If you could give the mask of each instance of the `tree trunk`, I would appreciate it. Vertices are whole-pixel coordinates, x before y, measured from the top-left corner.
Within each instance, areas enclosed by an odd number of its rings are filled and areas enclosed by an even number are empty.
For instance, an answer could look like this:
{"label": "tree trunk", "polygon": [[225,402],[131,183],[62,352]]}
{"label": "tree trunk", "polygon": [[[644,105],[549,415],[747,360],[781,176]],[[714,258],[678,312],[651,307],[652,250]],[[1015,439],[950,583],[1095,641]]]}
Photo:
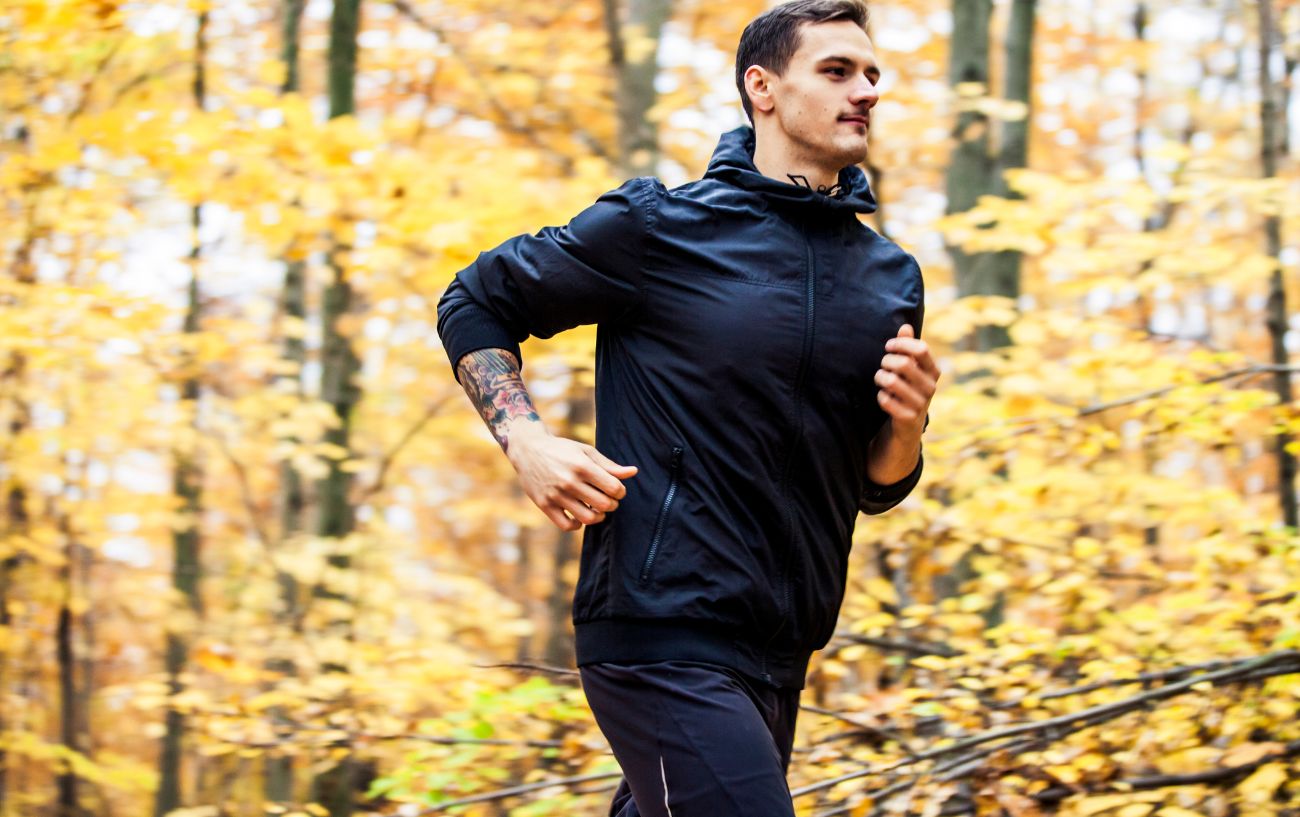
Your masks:
{"label": "tree trunk", "polygon": [[[305,259],[286,257],[284,261],[286,269],[281,298],[281,316],[285,326],[293,323],[293,329],[285,332],[282,358],[295,364],[293,373],[278,375],[278,388],[302,397],[302,370],[306,360],[305,344],[298,330],[306,319],[306,264]],[[306,501],[303,479],[290,460],[281,463],[281,520],[279,541],[284,542],[303,530]],[[281,95],[299,92],[299,39],[304,0],[285,0],[282,6],[282,59],[285,65],[285,75]],[[268,754],[264,769],[264,795],[268,802],[286,805],[293,801],[293,756]],[[299,588],[294,575],[281,571],[277,578],[282,606],[280,620],[290,622],[294,632],[300,631]],[[276,656],[267,661],[267,668],[275,675],[290,677],[297,671],[292,659]],[[282,707],[273,707],[268,714],[273,718],[282,713]]]}
{"label": "tree trunk", "polygon": [[[1273,0],[1258,0],[1259,40],[1261,141],[1260,150],[1263,178],[1273,178],[1276,173],[1280,126],[1284,125],[1278,118],[1280,89],[1272,74],[1271,66],[1277,33],[1274,21]],[[1293,399],[1290,374],[1286,367],[1290,358],[1283,342],[1288,327],[1286,297],[1281,264],[1276,262],[1271,276],[1267,306],[1267,323],[1271,338],[1272,363],[1277,367],[1274,373],[1274,387],[1281,406],[1289,408]],[[1284,525],[1293,528],[1297,526],[1297,504],[1295,490],[1296,460],[1286,448],[1292,438],[1288,433],[1280,433],[1274,438],[1279,470],[1278,489]],[[1273,214],[1265,218],[1266,251],[1277,262],[1281,249],[1281,224],[1279,215]]]}
{"label": "tree trunk", "polygon": [[[1021,103],[1025,111],[1024,118],[1001,121],[1001,138],[997,167],[992,180],[995,194],[1009,198],[1022,198],[1019,194],[1010,190],[1004,177],[1007,170],[1026,167],[1028,163],[1028,143],[1032,104],[1032,61],[1036,0],[1013,0],[1005,47],[1005,67],[1004,96],[1006,100]],[[983,285],[988,293],[1019,299],[1021,287],[1021,252],[1008,250],[988,254]],[[979,349],[983,351],[999,346],[1009,345],[1010,337],[1005,327],[980,327]],[[1003,624],[1005,609],[1005,589],[994,592],[990,606],[982,614],[988,629]],[[969,571],[964,562],[961,571]]]}
{"label": "tree trunk", "polygon": [[[174,452],[173,492],[187,524],[173,533],[173,586],[197,618],[202,612],[199,585],[200,570],[199,555],[200,472],[195,457],[193,449]],[[180,807],[183,801],[181,781],[182,745],[185,722],[183,714],[169,706],[165,716],[165,729],[160,757],[160,778],[155,800],[155,816],[160,817]],[[201,310],[198,267],[201,253],[198,237],[201,220],[200,204],[192,207],[191,219],[194,242],[191,251],[191,276],[184,330],[187,335],[199,332]],[[180,677],[188,662],[189,633],[183,623],[177,629],[168,630],[165,663],[170,695],[176,695],[184,689]],[[197,110],[203,111],[205,104],[205,64],[208,15],[206,10],[199,13],[195,45],[195,66],[193,96]],[[182,405],[197,414],[199,383],[195,374],[188,371],[182,384]],[[179,622],[189,621],[188,616],[181,616]],[[189,422],[196,423],[196,416],[190,416]]]}
{"label": "tree trunk", "polygon": [[[337,236],[329,257],[331,276],[323,297],[322,379],[321,397],[332,406],[340,424],[327,432],[325,441],[350,454],[351,417],[361,395],[355,379],[361,367],[342,323],[353,309],[353,293],[343,257],[351,248]],[[330,29],[328,78],[330,119],[353,114],[355,107],[354,93],[361,0],[335,0]],[[317,535],[341,542],[356,527],[350,487],[353,479],[340,460],[331,459],[328,472],[318,487]],[[331,817],[349,817],[353,813],[356,764],[350,744],[339,746],[348,752],[335,765],[318,775],[313,782],[313,799],[326,808]],[[351,558],[343,553],[332,553],[327,562],[339,572],[351,569]],[[350,621],[335,620],[328,632],[349,639]],[[343,602],[342,594],[317,585],[315,596]],[[345,666],[328,663],[323,669],[328,672],[345,672]]]}
{"label": "tree trunk", "polygon": [[[22,437],[30,423],[30,409],[21,398],[22,391],[15,386],[25,378],[26,358],[20,353],[13,353],[9,366],[3,375],[3,380],[11,380],[16,384],[12,391],[15,396],[13,411],[9,424],[10,441]],[[20,479],[10,477],[10,485],[5,499],[6,521],[5,532],[9,538],[23,534],[29,529],[29,517],[26,504],[27,492]],[[6,632],[13,626],[10,608],[12,580],[24,557],[16,554],[0,560],[0,631]],[[8,813],[8,751],[0,744],[0,814]],[[9,681],[9,651],[0,651],[0,690],[7,690]],[[6,733],[10,728],[8,708],[3,708],[6,697],[0,695],[0,733]]]}
{"label": "tree trunk", "polygon": [[[1005,180],[1005,170],[1026,167],[1030,118],[1001,121],[999,147],[995,157],[988,149],[989,119],[976,111],[965,111],[958,114],[956,133],[958,140],[947,175],[948,213],[968,211],[983,194],[1011,196]],[[950,80],[955,89],[960,83],[977,82],[988,88],[988,45],[991,4],[988,0],[954,0],[953,14],[954,30],[964,34],[953,38]],[[951,246],[959,297],[978,294],[1018,298],[1020,290],[1020,254],[1012,251],[968,254]],[[1013,0],[1005,45],[1004,99],[1022,103],[1028,113],[1031,97],[1035,0]],[[936,578],[933,584],[936,602],[960,594],[962,586],[976,575],[970,564],[977,551],[974,547],[962,554],[949,573]],[[1010,335],[1003,326],[981,326],[976,329],[973,340],[974,350],[984,352],[1010,344]],[[1004,593],[999,591],[983,615],[988,627],[995,627],[1003,621]],[[987,372],[973,372],[966,377],[979,376]]]}
{"label": "tree trunk", "polygon": [[[24,398],[22,386],[26,379],[27,357],[22,351],[10,353],[8,364],[0,376],[0,382],[9,381],[9,392],[14,396],[8,431],[11,443],[22,437],[31,424],[31,408]],[[27,534],[31,517],[28,512],[26,486],[18,476],[10,474],[7,480],[8,488],[4,498],[5,532],[10,537]],[[12,625],[10,606],[12,582],[19,567],[30,558],[19,552],[0,560],[0,631],[7,632]],[[36,282],[36,270],[31,253],[42,230],[29,221],[29,229],[15,255],[13,267],[15,280],[20,284],[31,285]],[[9,787],[7,750],[0,741],[0,815],[9,813],[8,791]],[[0,690],[8,690],[10,670],[7,651],[0,651]],[[9,712],[5,706],[8,697],[0,694],[0,734],[6,734],[10,728]],[[23,149],[31,148],[29,132],[25,128],[19,137]],[[16,697],[20,700],[28,698],[25,687]],[[24,789],[20,778],[19,791]]]}
{"label": "tree trunk", "polygon": [[[958,111],[953,135],[956,142],[946,174],[947,214],[964,212],[972,208],[980,195],[990,192],[994,167],[988,148],[990,121],[985,114],[977,110]],[[975,93],[973,88],[968,91],[958,90],[964,86],[981,85],[980,95],[989,93],[989,26],[992,9],[991,0],[953,0],[953,31],[962,34],[951,38],[949,81],[956,93]],[[952,258],[958,297],[983,292],[979,266],[980,256],[967,254],[955,246],[949,246],[948,251]]]}
{"label": "tree trunk", "polygon": [[[996,155],[988,147],[993,122],[977,109],[959,112],[954,133],[957,141],[947,173],[948,214],[969,211],[982,194],[1006,195],[1003,171],[1009,167],[1024,167],[1027,149],[1028,119],[1000,122],[1000,147]],[[989,36],[992,7],[991,0],[953,0],[953,28],[964,35],[952,38],[949,80],[954,89],[973,83],[984,86],[983,94],[989,94]],[[950,247],[959,298],[969,295],[997,295],[1015,298],[1019,296],[1019,255],[1011,252],[968,254],[956,247]],[[1006,60],[1005,98],[1028,104],[1030,90],[1034,0],[1014,0],[1005,48]],[[967,350],[987,351],[1010,344],[1005,326],[980,326],[967,344]]]}
{"label": "tree trunk", "polygon": [[[1009,169],[1026,167],[1030,118],[1033,34],[1035,15],[1035,0],[1013,0],[1005,47],[1004,99],[1024,104],[1026,111],[1024,119],[1000,120],[1000,141],[997,164],[990,180],[992,193],[1006,198],[1021,198],[1009,189],[1004,174]],[[1020,293],[1021,255],[1018,251],[993,252],[981,259],[980,292],[1018,299]],[[1010,344],[1010,337],[1005,327],[994,326],[979,328],[979,350],[984,351]]]}
{"label": "tree trunk", "polygon": [[[73,625],[71,608],[73,593],[72,565],[75,561],[75,546],[66,518],[61,526],[65,537],[65,560],[59,572],[59,579],[63,592],[56,626],[56,650],[59,684],[59,717],[60,739],[62,746],[71,752],[79,752],[75,650],[73,646]],[[69,764],[56,776],[57,814],[61,817],[78,817],[81,813],[77,791],[78,775]]]}
{"label": "tree trunk", "polygon": [[[989,118],[977,109],[957,112],[954,132],[955,144],[946,174],[947,214],[965,212],[974,206],[979,196],[990,192],[995,166],[989,151]],[[989,94],[989,36],[992,0],[952,0],[953,31],[962,33],[950,39],[949,81],[958,100],[976,92],[975,87],[964,90],[962,86],[981,85],[980,95]],[[966,253],[956,246],[948,246],[959,297],[984,293],[984,264],[987,255]],[[962,586],[974,576],[969,564],[974,548],[964,553],[949,572],[933,578],[932,589],[936,603],[959,594]],[[968,351],[993,340],[982,333],[982,327],[962,345]]]}
{"label": "tree trunk", "polygon": [[[654,81],[658,70],[657,52],[663,26],[671,12],[672,0],[628,0],[626,23],[620,18],[617,0],[604,0],[605,19],[611,63],[616,75],[616,98],[618,121],[619,166],[625,178],[654,174],[659,157],[657,124],[646,116],[657,99]],[[644,45],[652,41],[653,48]]]}

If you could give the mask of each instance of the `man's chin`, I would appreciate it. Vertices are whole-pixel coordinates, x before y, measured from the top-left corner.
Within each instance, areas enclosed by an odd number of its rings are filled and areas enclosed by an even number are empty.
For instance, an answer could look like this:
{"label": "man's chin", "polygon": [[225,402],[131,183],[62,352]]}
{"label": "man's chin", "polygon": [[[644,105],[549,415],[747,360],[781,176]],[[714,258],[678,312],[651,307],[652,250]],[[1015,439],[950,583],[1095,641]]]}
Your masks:
{"label": "man's chin", "polygon": [[837,145],[837,159],[842,167],[864,163],[868,154],[866,139],[859,141],[855,141],[849,144],[848,140]]}

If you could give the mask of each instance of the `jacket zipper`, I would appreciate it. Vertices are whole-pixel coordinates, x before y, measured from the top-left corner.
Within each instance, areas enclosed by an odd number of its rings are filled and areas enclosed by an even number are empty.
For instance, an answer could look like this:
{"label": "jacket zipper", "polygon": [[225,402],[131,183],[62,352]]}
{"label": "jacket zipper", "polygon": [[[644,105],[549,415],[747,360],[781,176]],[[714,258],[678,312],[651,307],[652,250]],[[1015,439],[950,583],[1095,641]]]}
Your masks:
{"label": "jacket zipper", "polygon": [[790,569],[795,543],[795,520],[794,505],[791,498],[790,477],[795,451],[803,436],[803,383],[809,363],[814,333],[814,318],[816,270],[812,244],[808,237],[806,225],[801,224],[800,228],[805,241],[806,255],[805,306],[805,327],[802,350],[796,377],[795,390],[797,428],[789,450],[783,470],[782,479],[786,500],[790,539],[779,578],[782,620],[765,645],[761,660],[761,671],[765,680],[771,682],[771,677],[767,670],[768,650],[773,642],[783,629],[791,613]]}
{"label": "jacket zipper", "polygon": [[675,446],[672,451],[670,470],[670,481],[655,526],[649,549],[640,576],[640,580],[643,584],[648,581],[651,569],[659,548],[666,523],[668,511],[675,497],[678,485],[678,473],[683,449],[679,446]]}

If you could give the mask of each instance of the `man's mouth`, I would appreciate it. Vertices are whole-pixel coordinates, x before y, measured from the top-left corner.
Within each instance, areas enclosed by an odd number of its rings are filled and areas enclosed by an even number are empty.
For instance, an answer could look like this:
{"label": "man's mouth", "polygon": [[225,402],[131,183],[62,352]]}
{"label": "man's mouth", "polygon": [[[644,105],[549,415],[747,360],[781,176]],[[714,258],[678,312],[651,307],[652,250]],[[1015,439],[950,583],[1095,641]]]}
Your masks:
{"label": "man's mouth", "polygon": [[842,121],[859,123],[865,125],[869,125],[869,119],[864,116],[853,116],[840,117]]}

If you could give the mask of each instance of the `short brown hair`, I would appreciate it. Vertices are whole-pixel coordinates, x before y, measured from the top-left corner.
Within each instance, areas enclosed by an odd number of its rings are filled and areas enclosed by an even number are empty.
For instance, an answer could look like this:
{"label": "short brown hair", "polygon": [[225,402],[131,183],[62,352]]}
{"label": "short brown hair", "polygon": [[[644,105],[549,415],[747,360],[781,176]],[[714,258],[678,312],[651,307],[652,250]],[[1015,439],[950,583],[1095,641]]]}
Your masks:
{"label": "short brown hair", "polygon": [[736,55],[735,72],[736,83],[746,115],[753,124],[752,104],[744,87],[744,73],[750,65],[759,65],[781,76],[801,44],[800,26],[844,19],[851,20],[865,31],[868,24],[868,8],[864,0],[791,0],[772,8],[757,17],[747,25],[741,36]]}

